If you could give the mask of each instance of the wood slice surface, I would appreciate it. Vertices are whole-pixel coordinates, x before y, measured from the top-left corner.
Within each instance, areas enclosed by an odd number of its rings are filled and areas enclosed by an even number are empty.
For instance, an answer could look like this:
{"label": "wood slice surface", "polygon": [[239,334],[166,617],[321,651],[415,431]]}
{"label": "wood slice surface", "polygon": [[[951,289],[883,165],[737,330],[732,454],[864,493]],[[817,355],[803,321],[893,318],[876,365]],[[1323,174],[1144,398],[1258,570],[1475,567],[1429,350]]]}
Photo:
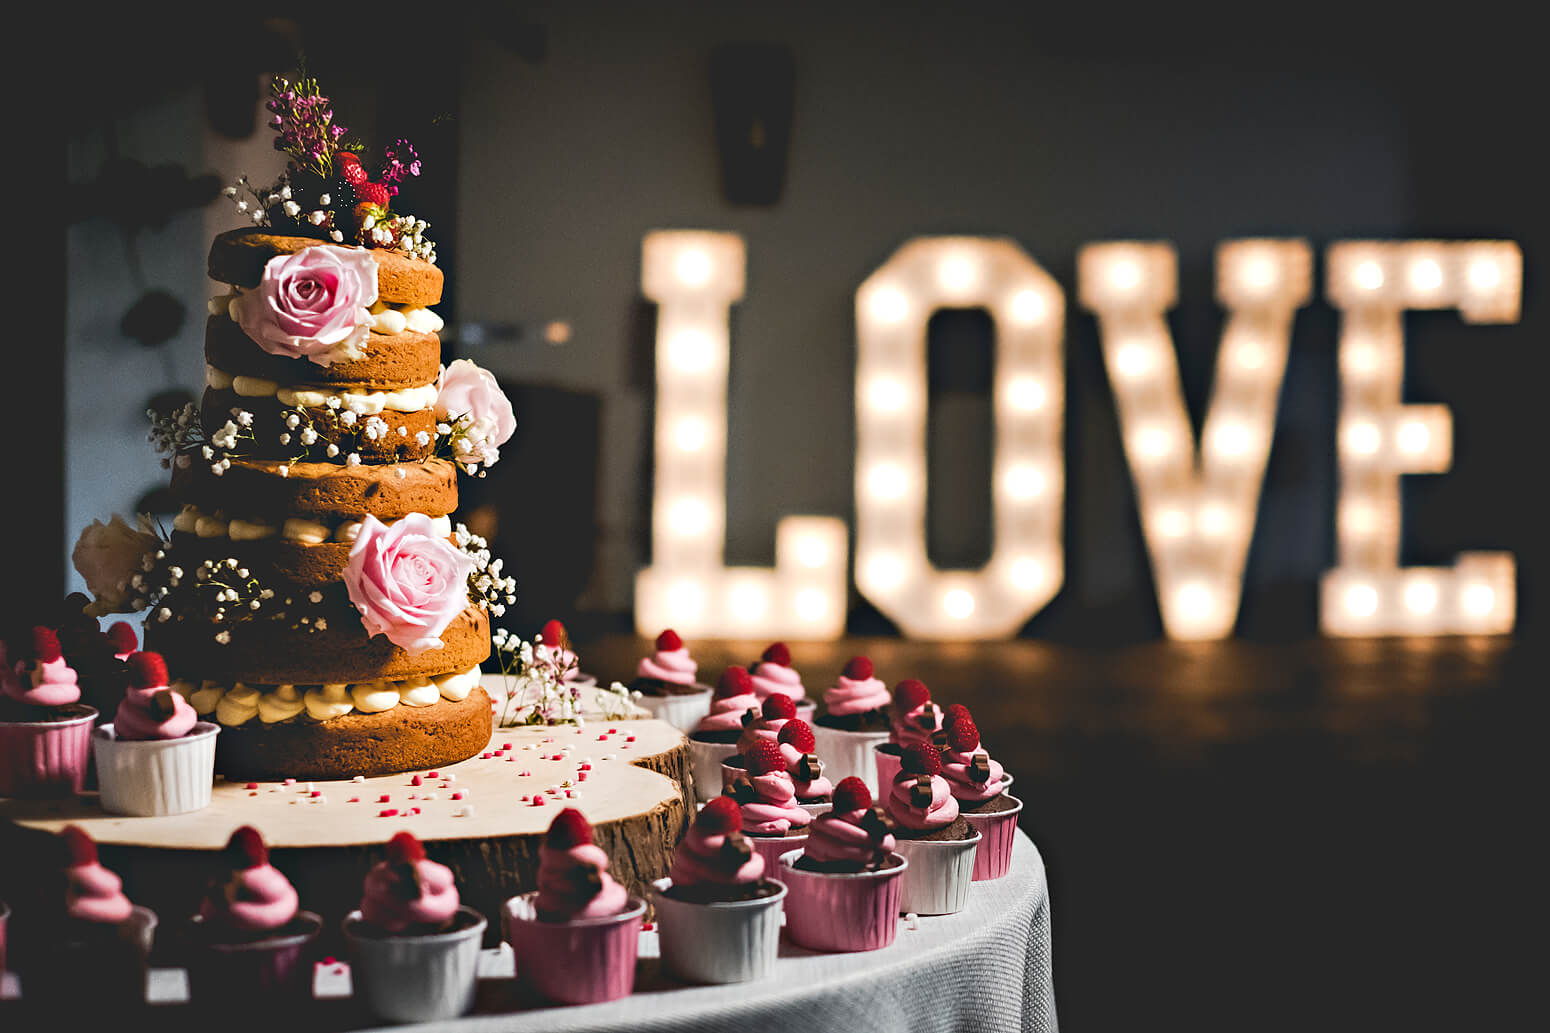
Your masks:
{"label": "wood slice surface", "polygon": [[[130,899],[155,909],[173,940],[210,882],[225,875],[220,852],[236,827],[258,827],[271,849],[271,861],[296,885],[303,907],[322,914],[334,934],[340,918],[359,905],[362,881],[394,832],[410,830],[423,842],[429,857],[452,868],[463,900],[490,919],[489,943],[498,938],[500,905],[511,896],[536,888],[540,845],[551,821],[567,805],[582,811],[593,826],[595,842],[610,856],[610,872],[634,894],[665,874],[692,812],[687,740],[676,728],[651,719],[592,720],[585,725],[495,728],[489,753],[436,771],[336,782],[257,784],[216,782],[209,808],[183,815],[143,818],[105,815],[91,794],[69,801],[0,800],[0,898],[9,900],[23,929],[29,924],[25,901],[36,900],[46,913],[63,897],[58,830],[77,823],[96,840],[103,863],[122,877]],[[486,676],[487,690],[498,693],[500,676]]]}

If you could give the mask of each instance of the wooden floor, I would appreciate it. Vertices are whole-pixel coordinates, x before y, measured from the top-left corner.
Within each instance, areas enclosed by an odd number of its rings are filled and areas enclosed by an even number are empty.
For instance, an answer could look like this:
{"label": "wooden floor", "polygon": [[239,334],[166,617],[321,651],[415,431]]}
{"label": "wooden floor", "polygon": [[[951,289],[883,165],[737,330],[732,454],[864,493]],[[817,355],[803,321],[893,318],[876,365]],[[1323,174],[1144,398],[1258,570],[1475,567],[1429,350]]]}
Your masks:
{"label": "wooden floor", "polygon": [[[1021,822],[1047,859],[1052,890],[1056,991],[1063,1026],[1069,1030],[1170,1029],[1482,1029],[1519,1024],[1544,957],[1542,926],[1545,876],[1529,846],[1544,827],[1544,651],[1521,638],[1187,644],[1155,642],[1109,649],[1028,641],[962,647],[869,638],[791,647],[810,691],[819,691],[851,655],[867,653],[887,682],[919,676],[942,704],[961,701],[972,708],[987,748],[1015,774],[1026,808]],[[648,643],[623,635],[577,643],[587,671],[626,680]],[[693,642],[706,682],[729,663],[749,663],[766,643]]]}

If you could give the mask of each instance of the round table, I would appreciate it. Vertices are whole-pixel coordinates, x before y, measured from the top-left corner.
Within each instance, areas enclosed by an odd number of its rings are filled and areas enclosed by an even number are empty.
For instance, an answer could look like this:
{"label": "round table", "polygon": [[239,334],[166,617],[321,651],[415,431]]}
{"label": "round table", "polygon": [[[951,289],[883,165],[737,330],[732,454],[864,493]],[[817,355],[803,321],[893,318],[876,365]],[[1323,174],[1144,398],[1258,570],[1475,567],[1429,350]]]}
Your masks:
{"label": "round table", "polygon": [[[547,1007],[526,997],[513,980],[510,947],[485,950],[475,1011],[458,1019],[420,1026],[380,1026],[382,1030],[430,1029],[466,1033],[525,1030],[546,1033],[598,1033],[623,1030],[668,1033],[733,1029],[811,1033],[816,1030],[874,1031],[1029,1031],[1051,1033],[1058,1028],[1052,987],[1050,906],[1044,862],[1034,844],[1020,831],[1015,842],[1012,867],[1006,878],[972,884],[966,909],[955,915],[902,919],[896,942],[884,951],[821,955],[782,941],[774,976],[756,983],[691,987],[673,980],[660,966],[656,932],[642,931],[635,992],[625,999],[592,1006]],[[340,965],[319,967],[314,1008],[295,1018],[306,1029],[379,1029],[348,994],[347,967]],[[150,976],[148,1012],[180,1019],[186,986],[181,969],[154,969]],[[0,1020],[18,1002],[0,1003]]]}

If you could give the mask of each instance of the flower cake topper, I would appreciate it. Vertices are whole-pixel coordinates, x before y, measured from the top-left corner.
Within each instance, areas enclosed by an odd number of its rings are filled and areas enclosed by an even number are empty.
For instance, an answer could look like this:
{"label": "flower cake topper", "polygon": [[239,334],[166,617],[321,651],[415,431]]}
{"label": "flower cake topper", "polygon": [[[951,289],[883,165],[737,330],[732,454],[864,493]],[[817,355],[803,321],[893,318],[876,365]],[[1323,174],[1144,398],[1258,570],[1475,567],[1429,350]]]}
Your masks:
{"label": "flower cake topper", "polygon": [[376,261],[363,249],[321,246],[271,258],[266,264],[257,290],[234,296],[232,312],[248,337],[267,353],[287,358],[304,358],[325,367],[336,361],[360,359],[373,319],[370,308],[378,300],[378,275]]}
{"label": "flower cake topper", "polygon": [[422,514],[411,514],[386,526],[373,516],[365,515],[342,576],[350,599],[360,613],[363,626],[371,637],[381,633],[411,656],[443,645],[440,635],[469,604],[468,579],[474,565],[469,556],[438,534],[430,518]]}

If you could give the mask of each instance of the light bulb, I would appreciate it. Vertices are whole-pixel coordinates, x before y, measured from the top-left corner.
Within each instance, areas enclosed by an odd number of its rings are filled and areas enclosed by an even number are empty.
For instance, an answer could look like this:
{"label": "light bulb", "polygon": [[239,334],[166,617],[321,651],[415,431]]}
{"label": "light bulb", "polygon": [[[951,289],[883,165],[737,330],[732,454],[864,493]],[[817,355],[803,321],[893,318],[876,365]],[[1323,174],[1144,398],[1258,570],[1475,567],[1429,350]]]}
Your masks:
{"label": "light bulb", "polygon": [[1355,455],[1371,455],[1377,452],[1381,443],[1381,434],[1376,424],[1368,421],[1353,421],[1346,427],[1342,437],[1346,450]]}
{"label": "light bulb", "polygon": [[1237,365],[1241,368],[1247,370],[1256,370],[1262,368],[1266,361],[1266,349],[1260,343],[1251,340],[1240,343],[1234,352]]}
{"label": "light bulb", "polygon": [[1400,426],[1397,436],[1397,442],[1402,452],[1414,455],[1422,453],[1426,450],[1430,439],[1430,433],[1426,423],[1419,421],[1407,421]]}
{"label": "light bulb", "polygon": [[797,615],[801,620],[810,622],[820,620],[826,616],[829,607],[827,598],[824,592],[815,588],[810,588],[799,591],[794,600],[794,605]]}
{"label": "light bulb", "polygon": [[873,377],[869,383],[866,394],[868,406],[881,412],[895,412],[904,408],[907,398],[907,393],[903,384],[895,379],[887,377]]}
{"label": "light bulb", "polygon": [[1423,259],[1415,262],[1410,268],[1409,273],[1410,284],[1416,289],[1425,292],[1430,292],[1441,286],[1443,278],[1442,270],[1436,261],[1429,259]]}
{"label": "light bulb", "polygon": [[701,331],[685,329],[677,331],[668,341],[668,352],[672,365],[678,370],[685,373],[698,373],[708,368],[713,361],[714,345],[709,335]]}
{"label": "light bulb", "polygon": [[943,597],[943,610],[949,617],[959,620],[967,619],[974,612],[975,602],[973,595],[965,589],[958,588],[948,591]]}
{"label": "light bulb", "polygon": [[1358,584],[1347,588],[1342,599],[1347,613],[1354,617],[1365,618],[1373,616],[1377,611],[1379,599],[1376,589],[1368,584]]}
{"label": "light bulb", "polygon": [[1242,423],[1234,421],[1223,423],[1214,429],[1212,440],[1213,446],[1218,453],[1226,457],[1237,457],[1247,453],[1252,443],[1252,435],[1248,428]]}
{"label": "light bulb", "polygon": [[1128,291],[1136,287],[1140,281],[1141,273],[1137,264],[1133,261],[1124,259],[1114,261],[1109,270],[1108,278],[1111,286],[1118,290]]}
{"label": "light bulb", "polygon": [[1153,366],[1151,351],[1145,344],[1129,343],[1120,347],[1115,353],[1115,364],[1118,372],[1128,379],[1137,379],[1149,372]]}
{"label": "light bulb", "polygon": [[1501,281],[1501,272],[1497,263],[1489,259],[1478,259],[1470,264],[1468,272],[1468,279],[1470,286],[1478,290],[1490,290],[1498,286]]}
{"label": "light bulb", "polygon": [[1198,621],[1209,617],[1215,609],[1215,595],[1209,587],[1198,582],[1189,582],[1179,587],[1175,597],[1176,605],[1180,613],[1186,620]]}
{"label": "light bulb", "polygon": [[707,531],[710,520],[709,508],[701,499],[679,499],[669,507],[669,520],[671,529],[676,536],[688,538],[702,535]]}
{"label": "light bulb", "polygon": [[1240,277],[1243,285],[1253,290],[1261,290],[1271,285],[1274,279],[1276,270],[1273,262],[1268,257],[1260,256],[1244,261]]}
{"label": "light bulb", "polygon": [[1008,383],[1005,394],[1007,402],[1012,409],[1024,412],[1033,412],[1043,408],[1046,402],[1046,391],[1042,382],[1031,376],[1013,377]]}
{"label": "light bulb", "polygon": [[1165,458],[1171,451],[1173,446],[1172,436],[1167,429],[1155,426],[1141,428],[1137,433],[1135,439],[1135,447],[1140,457],[1150,460]]}
{"label": "light bulb", "polygon": [[1404,602],[1407,609],[1414,614],[1423,615],[1432,613],[1436,608],[1439,597],[1438,587],[1430,580],[1416,580],[1406,586],[1404,593]]}
{"label": "light bulb", "polygon": [[867,307],[871,317],[884,324],[895,324],[901,322],[908,313],[909,305],[907,298],[898,288],[884,286],[871,291]]}
{"label": "light bulb", "polygon": [[702,420],[695,418],[685,418],[679,420],[675,425],[673,436],[674,443],[679,450],[686,452],[698,452],[705,446],[708,436],[707,428]]}
{"label": "light bulb", "polygon": [[814,535],[802,537],[797,543],[796,550],[798,561],[804,566],[810,568],[821,568],[829,559],[829,548],[821,537]]}
{"label": "light bulb", "polygon": [[979,266],[973,259],[965,255],[953,254],[943,259],[937,269],[938,284],[943,290],[955,294],[966,293],[975,287],[979,278]]}
{"label": "light bulb", "polygon": [[1166,538],[1174,539],[1184,537],[1190,530],[1190,519],[1188,513],[1181,507],[1171,506],[1161,508],[1156,511],[1154,518],[1154,523],[1159,534]]}
{"label": "light bulb", "polygon": [[1024,464],[1009,467],[1003,477],[1003,489],[1010,498],[1024,500],[1036,498],[1042,494],[1046,487],[1046,479],[1044,473],[1035,466]]}
{"label": "light bulb", "polygon": [[867,478],[868,489],[876,497],[883,500],[893,500],[903,496],[907,486],[907,476],[904,470],[897,465],[885,463],[872,467]]}
{"label": "light bulb", "polygon": [[677,258],[674,268],[679,281],[687,286],[694,287],[704,286],[710,279],[712,272],[712,263],[709,255],[703,250],[696,248],[689,248],[681,252]]}
{"label": "light bulb", "polygon": [[1482,584],[1472,584],[1467,587],[1462,594],[1461,600],[1462,606],[1466,614],[1476,617],[1482,617],[1490,614],[1494,608],[1496,600],[1495,592],[1490,586]]}
{"label": "light bulb", "polygon": [[1367,260],[1358,264],[1354,272],[1354,281],[1359,288],[1369,291],[1376,290],[1383,286],[1385,279],[1383,269],[1376,261]]}
{"label": "light bulb", "polygon": [[1042,563],[1036,559],[1025,557],[1013,561],[1008,568],[1008,579],[1013,587],[1021,591],[1031,592],[1039,588],[1044,579],[1044,568]]}
{"label": "light bulb", "polygon": [[1012,320],[1021,325],[1035,325],[1043,319],[1046,308],[1044,300],[1037,290],[1024,289],[1014,295],[1010,303],[1010,312]]}

